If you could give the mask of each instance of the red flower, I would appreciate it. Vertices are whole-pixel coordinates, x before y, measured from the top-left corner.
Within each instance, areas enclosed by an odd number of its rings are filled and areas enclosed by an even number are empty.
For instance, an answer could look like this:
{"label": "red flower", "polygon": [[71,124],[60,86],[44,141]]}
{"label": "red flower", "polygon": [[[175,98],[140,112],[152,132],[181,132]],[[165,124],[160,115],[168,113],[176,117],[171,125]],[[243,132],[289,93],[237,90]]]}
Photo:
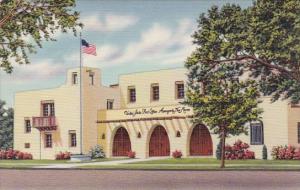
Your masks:
{"label": "red flower", "polygon": [[128,152],[127,153],[128,157],[131,158],[135,158],[136,154],[134,151],[130,151]]}
{"label": "red flower", "polygon": [[249,147],[250,146],[246,143],[244,143],[240,140],[237,140],[234,144],[233,146],[227,145],[226,144],[225,151],[225,158],[228,159],[232,159],[230,160],[237,159],[255,159],[255,155],[254,152],[247,150]]}
{"label": "red flower", "polygon": [[182,152],[180,150],[176,150],[173,152],[172,153],[173,158],[181,158],[182,156]]}

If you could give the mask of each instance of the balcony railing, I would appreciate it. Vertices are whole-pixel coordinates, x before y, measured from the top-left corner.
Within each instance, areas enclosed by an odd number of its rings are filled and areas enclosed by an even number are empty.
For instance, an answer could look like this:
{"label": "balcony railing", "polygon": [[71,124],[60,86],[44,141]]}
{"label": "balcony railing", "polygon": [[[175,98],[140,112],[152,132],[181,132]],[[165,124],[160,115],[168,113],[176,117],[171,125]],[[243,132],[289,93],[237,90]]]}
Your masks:
{"label": "balcony railing", "polygon": [[56,130],[57,125],[56,124],[56,120],[55,116],[47,116],[43,117],[33,117],[32,119],[33,123],[33,127],[38,128],[40,130]]}

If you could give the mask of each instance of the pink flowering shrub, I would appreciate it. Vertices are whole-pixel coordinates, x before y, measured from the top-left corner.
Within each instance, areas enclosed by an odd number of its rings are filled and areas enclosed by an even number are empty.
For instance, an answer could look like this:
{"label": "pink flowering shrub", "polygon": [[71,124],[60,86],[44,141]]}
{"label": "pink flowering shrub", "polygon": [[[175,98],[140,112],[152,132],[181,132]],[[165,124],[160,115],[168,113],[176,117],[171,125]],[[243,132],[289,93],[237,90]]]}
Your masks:
{"label": "pink flowering shrub", "polygon": [[298,148],[297,151],[296,150],[293,156],[293,159],[296,160],[300,160],[300,148]]}
{"label": "pink flowering shrub", "polygon": [[33,159],[32,154],[28,153],[24,153],[23,156],[23,160],[32,160]]}
{"label": "pink flowering shrub", "polygon": [[127,151],[127,156],[130,158],[135,158],[136,154],[135,151],[129,151],[128,153]]}
{"label": "pink flowering shrub", "polygon": [[56,154],[56,160],[69,160],[71,156],[70,152],[58,152],[60,153]]}
{"label": "pink flowering shrub", "polygon": [[19,160],[32,159],[32,155],[29,153],[19,151],[17,150],[9,149],[7,150],[0,150],[0,160]]}
{"label": "pink flowering shrub", "polygon": [[300,148],[297,148],[293,146],[289,145],[290,146],[273,146],[271,154],[273,159],[282,160],[292,160],[292,159],[296,160],[300,160]]}
{"label": "pink flowering shrub", "polygon": [[182,156],[182,152],[179,150],[174,150],[176,151],[172,152],[172,157],[175,158],[181,158]]}
{"label": "pink flowering shrub", "polygon": [[227,145],[225,147],[225,159],[231,160],[242,159],[255,159],[255,155],[253,151],[248,150],[249,146],[248,144],[243,142],[240,140],[239,140],[235,142],[233,146]]}

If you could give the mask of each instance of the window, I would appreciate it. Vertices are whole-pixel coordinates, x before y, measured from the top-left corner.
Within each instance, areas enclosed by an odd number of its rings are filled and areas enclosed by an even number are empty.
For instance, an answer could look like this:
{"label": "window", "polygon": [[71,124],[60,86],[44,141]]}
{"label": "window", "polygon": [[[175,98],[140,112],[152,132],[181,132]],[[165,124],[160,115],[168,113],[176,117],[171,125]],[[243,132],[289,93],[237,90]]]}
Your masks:
{"label": "window", "polygon": [[45,147],[48,148],[52,148],[52,134],[45,134]]}
{"label": "window", "polygon": [[298,144],[300,144],[300,122],[298,122]]}
{"label": "window", "polygon": [[180,82],[176,82],[175,84],[176,88],[176,99],[183,99],[185,94],[184,91],[184,84],[181,80]]}
{"label": "window", "polygon": [[264,136],[263,133],[263,127],[262,122],[258,122],[256,123],[251,123],[250,125],[251,141],[250,143],[253,145],[259,145],[264,143],[263,140],[264,139],[263,136]]}
{"label": "window", "polygon": [[109,110],[113,109],[113,104],[114,100],[112,100],[108,99],[107,102],[107,110]]}
{"label": "window", "polygon": [[158,101],[159,99],[159,85],[157,84],[152,84],[151,87],[151,93],[152,99],[150,100],[154,101]]}
{"label": "window", "polygon": [[73,85],[78,84],[78,74],[76,73],[72,73],[72,83]]}
{"label": "window", "polygon": [[30,148],[30,143],[25,143],[24,146],[26,148]]}
{"label": "window", "polygon": [[54,103],[42,103],[43,113],[42,115],[45,117],[50,116],[54,116],[55,114]]}
{"label": "window", "polygon": [[70,147],[76,147],[77,146],[76,133],[75,131],[70,131],[69,133],[70,143]]}
{"label": "window", "polygon": [[94,75],[95,74],[91,73],[89,75],[89,83],[90,85],[94,85]]}
{"label": "window", "polygon": [[129,102],[132,103],[136,102],[136,89],[134,87],[130,87],[128,88]]}
{"label": "window", "polygon": [[31,132],[31,128],[30,119],[25,119],[25,133],[30,133]]}

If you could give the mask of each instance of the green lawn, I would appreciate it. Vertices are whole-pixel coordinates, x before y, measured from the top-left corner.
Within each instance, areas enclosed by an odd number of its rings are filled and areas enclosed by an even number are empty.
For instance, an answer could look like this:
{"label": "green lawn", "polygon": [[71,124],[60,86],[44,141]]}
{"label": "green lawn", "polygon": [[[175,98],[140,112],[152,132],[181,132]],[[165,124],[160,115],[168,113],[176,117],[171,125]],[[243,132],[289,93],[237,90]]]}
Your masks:
{"label": "green lawn", "polygon": [[[159,160],[155,160],[138,162],[132,163],[135,164],[194,164],[220,164],[220,160],[219,160],[212,158],[183,158],[179,159],[169,158],[167,159]],[[228,164],[241,164],[268,165],[278,164],[289,165],[300,165],[300,161],[298,160],[226,160],[225,163]]]}
{"label": "green lawn", "polygon": [[[188,170],[219,170],[220,161],[216,159],[212,158],[187,158],[177,159],[170,158],[166,159],[146,161],[115,165],[81,165],[76,168],[95,169],[124,169],[141,170],[141,169],[148,170]],[[226,168],[222,170],[295,170],[300,171],[300,161],[294,160],[226,160]],[[42,165],[61,164],[74,163],[67,160],[0,160],[0,168],[28,168]],[[103,162],[108,161],[128,159],[129,158],[106,158],[89,161],[90,162]]]}
{"label": "green lawn", "polygon": [[28,164],[32,165],[39,164],[52,164],[67,163],[70,161],[68,160],[0,160],[0,167],[3,164]]}
{"label": "green lawn", "polygon": [[69,163],[65,160],[0,160],[0,168],[30,168],[35,166],[44,165],[52,164]]}
{"label": "green lawn", "polygon": [[130,159],[128,158],[102,158],[98,159],[95,159],[90,162],[101,162],[110,161],[123,160]]}
{"label": "green lawn", "polygon": [[[144,161],[125,164],[115,165],[109,165],[103,166],[105,165],[81,166],[77,168],[94,169],[118,169],[141,170],[220,170],[219,165],[220,165],[220,161],[216,159],[210,158],[185,158],[179,159],[167,158],[169,159],[158,160]],[[226,168],[221,170],[293,170],[300,171],[300,161],[292,160],[226,160]]]}
{"label": "green lawn", "polygon": [[[36,166],[46,165],[57,164],[72,164],[77,162],[71,162],[68,160],[0,160],[0,168],[30,168]],[[90,161],[85,162],[85,163],[96,162],[101,162],[117,160],[122,160],[127,158],[104,158],[102,159],[97,159]]]}
{"label": "green lawn", "polygon": [[0,164],[0,170],[3,169],[9,168],[14,169],[30,168],[32,168],[36,166],[41,166],[41,164]]}

